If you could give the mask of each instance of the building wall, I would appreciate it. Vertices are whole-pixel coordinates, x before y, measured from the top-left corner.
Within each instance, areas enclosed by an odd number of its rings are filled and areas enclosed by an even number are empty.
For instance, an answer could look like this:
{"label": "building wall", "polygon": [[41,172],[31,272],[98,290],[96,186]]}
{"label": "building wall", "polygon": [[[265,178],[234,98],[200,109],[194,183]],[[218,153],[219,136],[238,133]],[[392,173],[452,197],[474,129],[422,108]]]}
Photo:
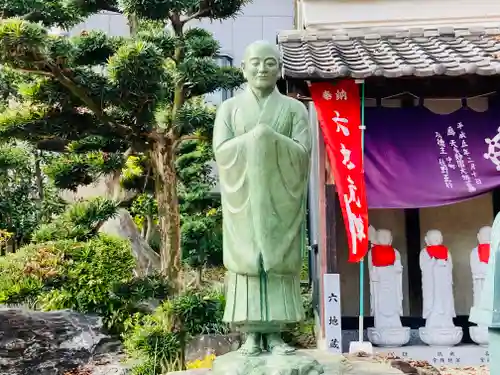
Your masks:
{"label": "building wall", "polygon": [[497,27],[500,20],[500,2],[491,0],[362,0],[298,0],[298,13],[297,18],[300,22],[299,27],[310,29],[335,29],[377,27],[430,27],[434,26],[445,27],[470,26]]}

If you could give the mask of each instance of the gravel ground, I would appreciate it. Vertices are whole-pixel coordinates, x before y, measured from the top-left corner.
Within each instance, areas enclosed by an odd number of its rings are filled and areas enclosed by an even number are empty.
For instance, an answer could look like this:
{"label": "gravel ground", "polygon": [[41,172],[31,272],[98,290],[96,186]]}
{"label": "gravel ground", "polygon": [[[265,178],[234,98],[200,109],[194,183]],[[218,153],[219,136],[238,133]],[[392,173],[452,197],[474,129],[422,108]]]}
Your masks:
{"label": "gravel ground", "polygon": [[476,367],[471,367],[455,368],[443,367],[439,368],[441,375],[490,375],[490,372],[487,366],[478,366]]}

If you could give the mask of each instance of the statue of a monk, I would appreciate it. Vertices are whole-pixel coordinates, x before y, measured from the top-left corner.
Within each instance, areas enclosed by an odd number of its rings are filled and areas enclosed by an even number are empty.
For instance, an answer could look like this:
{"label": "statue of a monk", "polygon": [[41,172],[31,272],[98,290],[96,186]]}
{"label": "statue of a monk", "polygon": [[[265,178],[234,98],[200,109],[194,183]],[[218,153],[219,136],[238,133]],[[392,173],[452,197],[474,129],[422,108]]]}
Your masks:
{"label": "statue of a monk", "polygon": [[227,296],[224,320],[248,335],[239,353],[246,355],[258,355],[264,350],[277,354],[291,354],[295,349],[284,343],[281,337],[282,325],[302,321],[303,309],[300,292],[301,251],[305,234],[305,208],[311,149],[311,136],[306,107],[297,100],[280,94],[275,85],[281,73],[280,55],[276,47],[266,42],[260,41],[252,44],[246,49],[242,68],[248,83],[245,91],[222,103],[218,109],[214,128],[213,145],[220,181],[223,215],[223,252],[224,264],[228,271],[226,277]]}

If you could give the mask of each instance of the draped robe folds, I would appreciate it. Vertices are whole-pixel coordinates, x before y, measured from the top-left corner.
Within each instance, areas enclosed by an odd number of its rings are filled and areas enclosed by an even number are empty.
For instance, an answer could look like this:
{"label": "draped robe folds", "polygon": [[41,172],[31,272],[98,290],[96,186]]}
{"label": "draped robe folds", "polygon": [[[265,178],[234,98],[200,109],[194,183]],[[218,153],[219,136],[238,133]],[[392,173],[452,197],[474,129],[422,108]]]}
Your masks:
{"label": "draped robe folds", "polygon": [[374,318],[374,324],[375,328],[398,328],[402,327],[400,316],[402,315],[402,303],[403,299],[402,286],[402,267],[400,253],[395,248],[396,259],[394,264],[384,267],[377,267],[372,265],[372,252],[370,251],[368,255],[369,265],[370,284],[371,306],[371,314]]}
{"label": "draped robe folds", "polygon": [[479,256],[478,248],[477,247],[472,250],[470,257],[470,262],[471,270],[473,281],[473,306],[479,306],[481,295],[483,288],[486,275],[488,268],[488,263],[481,262]]}
{"label": "draped robe folds", "polygon": [[249,88],[242,93],[222,103],[217,114],[214,129],[214,151],[219,173],[223,215],[223,254],[224,264],[227,269],[226,283],[227,293],[224,320],[237,326],[242,330],[261,332],[279,330],[282,324],[300,321],[303,317],[303,309],[300,294],[300,275],[305,224],[305,209],[311,146],[311,136],[307,113],[302,103],[274,91],[262,107]]}
{"label": "draped robe folds", "polygon": [[423,306],[423,318],[426,319],[426,327],[439,328],[447,328],[454,327],[453,318],[456,316],[454,304],[452,269],[452,259],[449,251],[447,260],[436,259],[429,256],[427,249],[424,248],[420,254],[420,266],[422,274]]}

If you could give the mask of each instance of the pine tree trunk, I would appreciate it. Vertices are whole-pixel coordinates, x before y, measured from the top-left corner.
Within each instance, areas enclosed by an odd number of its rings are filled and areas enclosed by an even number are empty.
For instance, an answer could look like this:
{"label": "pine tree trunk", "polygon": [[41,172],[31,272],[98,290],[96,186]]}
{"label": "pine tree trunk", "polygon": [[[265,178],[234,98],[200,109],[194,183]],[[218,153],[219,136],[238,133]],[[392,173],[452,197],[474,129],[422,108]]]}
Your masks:
{"label": "pine tree trunk", "polygon": [[38,202],[40,206],[44,198],[44,189],[42,172],[41,167],[41,155],[42,151],[35,151],[35,178],[38,191]]}
{"label": "pine tree trunk", "polygon": [[203,283],[203,267],[199,266],[195,271],[196,271],[195,276],[195,283],[196,287],[201,287]]}
{"label": "pine tree trunk", "polygon": [[156,142],[151,153],[151,157],[155,171],[155,188],[159,219],[159,226],[161,242],[160,256],[161,262],[161,270],[168,280],[175,284],[180,291],[181,284],[180,280],[181,274],[180,224],[180,216],[177,192],[177,181],[175,167],[175,159],[173,146],[170,140],[165,139],[160,142]]}
{"label": "pine tree trunk", "polygon": [[147,243],[151,243],[150,242],[153,236],[155,230],[155,226],[153,218],[151,215],[147,215],[145,220],[146,226],[145,239]]}

